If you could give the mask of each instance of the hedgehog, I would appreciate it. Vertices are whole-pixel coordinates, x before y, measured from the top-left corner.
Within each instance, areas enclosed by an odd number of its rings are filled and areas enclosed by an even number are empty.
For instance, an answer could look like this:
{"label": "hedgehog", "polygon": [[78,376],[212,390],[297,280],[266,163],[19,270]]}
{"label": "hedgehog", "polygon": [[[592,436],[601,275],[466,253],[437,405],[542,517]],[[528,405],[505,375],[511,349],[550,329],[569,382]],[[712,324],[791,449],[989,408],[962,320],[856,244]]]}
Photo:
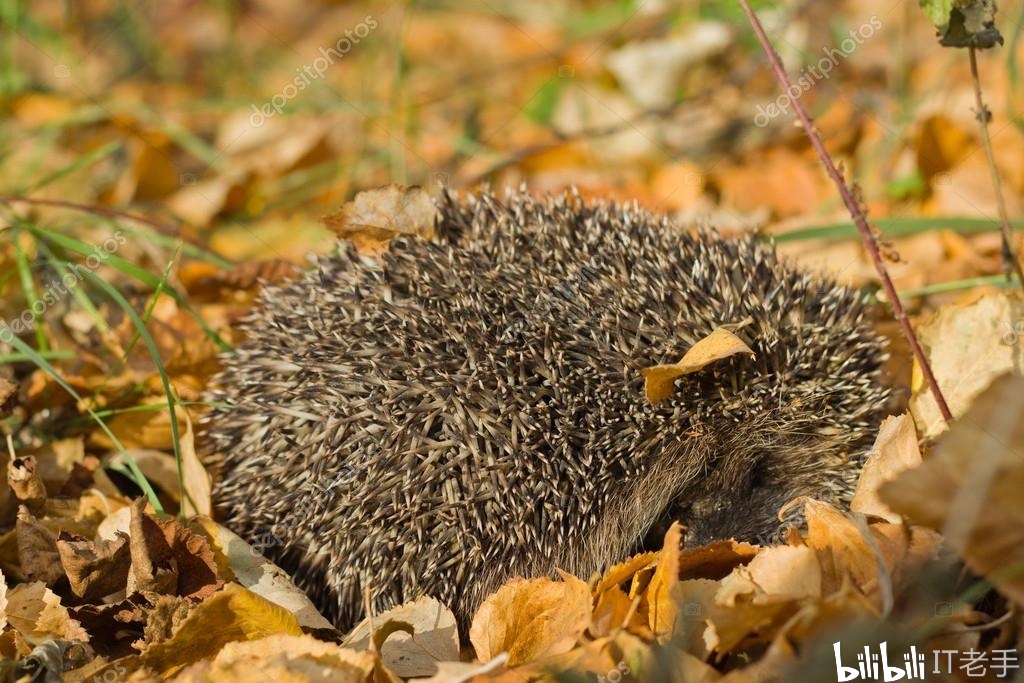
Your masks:
{"label": "hedgehog", "polygon": [[[282,566],[340,630],[348,629],[363,615],[365,590],[376,612],[428,594],[451,607],[463,628],[486,596],[512,578],[554,575],[556,568],[585,578],[645,547],[660,547],[660,535],[674,519],[685,525],[687,544],[730,538],[764,543],[781,533],[780,507],[801,495],[838,503],[847,502],[890,393],[880,378],[887,351],[856,291],[792,266],[758,235],[727,238],[709,228],[689,229],[633,205],[584,200],[575,192],[536,199],[523,190],[438,198],[435,237],[398,237],[380,256],[361,256],[347,241],[296,280],[266,287],[242,326],[246,340],[226,360],[209,398],[218,405],[206,418],[207,443],[219,456],[214,508],[225,523]],[[643,368],[675,361],[696,342],[723,325],[733,330],[755,354],[730,357],[677,380],[670,398],[653,404],[644,398]]]}

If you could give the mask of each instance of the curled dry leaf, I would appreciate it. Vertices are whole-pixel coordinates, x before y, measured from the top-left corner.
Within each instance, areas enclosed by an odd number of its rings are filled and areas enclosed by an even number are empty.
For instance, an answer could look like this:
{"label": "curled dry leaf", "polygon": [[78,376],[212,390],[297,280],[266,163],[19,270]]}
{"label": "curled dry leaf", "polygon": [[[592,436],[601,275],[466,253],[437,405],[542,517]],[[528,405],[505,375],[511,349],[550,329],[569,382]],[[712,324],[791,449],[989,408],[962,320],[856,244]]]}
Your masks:
{"label": "curled dry leaf", "polygon": [[54,533],[49,528],[33,517],[23,505],[18,512],[15,530],[18,552],[19,564],[27,580],[40,581],[51,588],[65,576],[61,566]]}
{"label": "curled dry leaf", "polygon": [[69,613],[89,635],[89,642],[99,656],[104,657],[119,658],[138,653],[135,644],[142,642],[148,620],[151,618],[151,603],[142,595],[136,594],[115,602],[98,604],[87,604],[69,608]]}
{"label": "curled dry leaf", "polygon": [[284,608],[293,614],[302,628],[315,630],[334,630],[334,626],[320,614],[308,596],[294,584],[286,572],[266,558],[237,535],[207,517],[200,516],[192,521],[192,528],[205,536],[211,547],[219,574],[227,580],[234,580],[254,593]]}
{"label": "curled dry leaf", "polygon": [[27,507],[32,514],[38,515],[43,511],[47,498],[46,488],[38,472],[36,459],[32,456],[11,458],[7,466],[7,483],[21,504]]}
{"label": "curled dry leaf", "polygon": [[674,593],[675,586],[679,583],[680,549],[682,533],[682,527],[678,522],[674,522],[666,533],[655,571],[646,591],[648,624],[653,633],[662,641],[671,636],[678,614],[679,606]]}
{"label": "curled dry leaf", "polygon": [[758,554],[759,548],[746,542],[732,540],[714,541],[695,548],[683,548],[680,554],[679,567],[681,579],[721,579],[728,575],[738,566],[747,563]]}
{"label": "curled dry leaf", "polygon": [[974,403],[968,412],[956,422],[936,447],[934,453],[918,467],[905,471],[881,487],[880,496],[886,504],[915,523],[943,532],[947,544],[958,552],[972,569],[992,581],[1002,593],[1020,605],[1024,605],[1024,577],[1015,569],[1024,566],[1024,500],[1020,493],[1024,488],[1024,379],[1017,375],[1007,375],[994,382]]}
{"label": "curled dry leaf", "polygon": [[[380,656],[386,667],[397,675],[406,678],[436,675],[439,661],[459,660],[459,642],[456,621],[453,613],[436,599],[424,596],[414,601],[388,610],[373,617],[374,629],[383,630],[391,623],[405,624],[412,632],[401,630],[395,632],[380,646]],[[370,629],[368,621],[364,620],[348,634],[342,644],[357,651],[370,650]]]}
{"label": "curled dry leaf", "polygon": [[420,188],[391,185],[361,192],[337,212],[323,217],[325,225],[343,239],[350,240],[360,252],[376,253],[383,249],[390,239],[403,235],[416,235],[428,238],[433,237],[437,209],[428,194]]}
{"label": "curled dry leaf", "polygon": [[61,532],[56,541],[56,548],[58,552],[62,569],[67,576],[73,593],[84,600],[95,601],[125,589],[131,564],[131,559],[128,535],[121,533],[112,541],[101,540],[94,542],[83,537],[65,532]]}
{"label": "curled dry leaf", "polygon": [[128,592],[145,591],[189,597],[201,598],[211,594],[224,584],[217,574],[216,563],[205,537],[193,533],[173,519],[162,523],[145,514],[146,499],[140,498],[131,506],[130,549],[132,565],[127,584]]}
{"label": "curled dry leaf", "polygon": [[890,480],[900,472],[921,464],[921,455],[916,431],[913,420],[908,413],[898,416],[891,416],[886,418],[879,427],[879,433],[861,472],[851,504],[851,510],[883,518],[894,523],[901,523],[901,517],[888,508],[878,497],[878,488],[886,481]]}
{"label": "curled dry leaf", "polygon": [[573,648],[590,622],[592,607],[591,592],[586,583],[568,574],[561,573],[561,582],[545,578],[533,579],[513,579],[485,600],[473,618],[469,636],[479,659],[486,662],[503,652],[507,653],[509,666],[568,651]]}
{"label": "curled dry leaf", "polygon": [[734,606],[739,602],[749,602],[755,604],[765,604],[820,597],[822,590],[822,579],[817,557],[811,548],[804,547],[777,546],[764,549],[746,565],[738,567],[721,581],[721,587],[716,596],[717,603],[726,606]]}
{"label": "curled dry leaf", "polygon": [[741,353],[754,356],[753,352],[738,336],[726,329],[720,327],[692,346],[677,363],[653,366],[642,370],[642,374],[645,379],[645,393],[649,402],[657,403],[671,395],[674,380],[680,376],[698,371],[716,361]]}
{"label": "curled dry leaf", "polygon": [[736,567],[731,574],[721,581],[708,615],[708,626],[703,635],[706,650],[722,657],[753,636],[761,638],[768,637],[805,603],[820,597],[822,588],[821,571],[815,551],[805,546],[777,546],[762,550],[748,565]]}

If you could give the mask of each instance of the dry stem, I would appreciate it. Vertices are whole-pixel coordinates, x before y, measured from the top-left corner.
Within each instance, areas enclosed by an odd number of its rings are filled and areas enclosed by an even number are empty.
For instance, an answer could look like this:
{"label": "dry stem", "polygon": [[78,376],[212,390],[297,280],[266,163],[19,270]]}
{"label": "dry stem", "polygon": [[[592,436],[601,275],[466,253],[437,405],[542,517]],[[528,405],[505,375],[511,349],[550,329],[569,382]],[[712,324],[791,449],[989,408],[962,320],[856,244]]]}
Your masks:
{"label": "dry stem", "polygon": [[985,151],[991,176],[1001,223],[1002,249],[1002,255],[1007,281],[1015,273],[1020,285],[1024,290],[1024,272],[1013,248],[1013,234],[1001,187],[1001,183],[989,134],[988,125],[991,115],[983,100],[975,47],[970,45],[969,52],[971,71],[977,108],[976,116],[981,132],[983,146]]}
{"label": "dry stem", "polygon": [[866,248],[871,257],[894,315],[901,328],[922,371],[944,419],[949,423],[952,419],[952,415],[924,352],[910,322],[880,253],[876,234],[868,223],[864,210],[841,174],[807,113],[795,96],[791,94],[791,82],[759,19],[751,8],[748,0],[739,0],[744,12],[769,60],[776,80],[789,99],[806,135],[817,153],[824,168],[836,186],[861,235]]}

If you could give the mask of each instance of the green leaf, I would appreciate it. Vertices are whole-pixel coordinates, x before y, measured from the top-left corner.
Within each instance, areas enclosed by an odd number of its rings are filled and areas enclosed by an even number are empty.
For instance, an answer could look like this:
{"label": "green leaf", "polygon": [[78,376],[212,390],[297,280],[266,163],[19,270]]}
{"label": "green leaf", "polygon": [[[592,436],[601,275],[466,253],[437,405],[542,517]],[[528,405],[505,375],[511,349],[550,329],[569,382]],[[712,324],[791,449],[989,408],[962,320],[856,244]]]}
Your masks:
{"label": "green leaf", "polygon": [[929,19],[938,29],[943,30],[948,25],[952,11],[955,5],[955,0],[919,0],[919,4]]}

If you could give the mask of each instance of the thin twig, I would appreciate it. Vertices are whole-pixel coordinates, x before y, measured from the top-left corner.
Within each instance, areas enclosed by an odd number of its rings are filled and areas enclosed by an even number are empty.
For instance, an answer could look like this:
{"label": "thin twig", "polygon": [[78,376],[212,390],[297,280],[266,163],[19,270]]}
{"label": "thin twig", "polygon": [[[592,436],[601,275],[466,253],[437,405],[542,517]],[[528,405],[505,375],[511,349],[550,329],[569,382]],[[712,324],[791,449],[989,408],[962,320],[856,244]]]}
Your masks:
{"label": "thin twig", "polygon": [[1000,176],[996,164],[988,128],[991,114],[983,100],[975,47],[970,45],[969,50],[970,64],[977,110],[976,114],[991,176],[1001,223],[1002,255],[1007,281],[1012,280],[1012,274],[1016,274],[1019,283],[1024,290],[1024,272],[1013,248],[1013,233],[1002,191]]}
{"label": "thin twig", "polygon": [[952,422],[952,415],[924,352],[914,331],[882,258],[875,232],[869,224],[864,210],[838,169],[806,111],[794,95],[790,80],[760,21],[751,8],[748,0],[738,0],[771,64],[774,75],[781,89],[785,93],[802,125],[804,131],[818,155],[820,161],[837,188],[858,230],[871,257],[894,315],[901,328],[922,371],[944,419],[948,422]]}

